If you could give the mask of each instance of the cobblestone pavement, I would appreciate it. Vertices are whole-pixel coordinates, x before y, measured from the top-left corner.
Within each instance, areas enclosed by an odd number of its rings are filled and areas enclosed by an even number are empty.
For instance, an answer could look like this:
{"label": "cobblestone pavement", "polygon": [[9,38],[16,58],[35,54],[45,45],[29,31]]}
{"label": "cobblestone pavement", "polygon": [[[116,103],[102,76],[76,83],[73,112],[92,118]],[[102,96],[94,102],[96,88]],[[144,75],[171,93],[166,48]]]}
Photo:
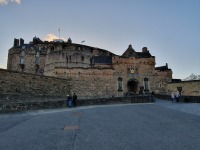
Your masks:
{"label": "cobblestone pavement", "polygon": [[200,116],[200,103],[172,103],[171,101],[167,100],[163,100],[157,99],[155,104],[161,106],[172,109],[188,113]]}

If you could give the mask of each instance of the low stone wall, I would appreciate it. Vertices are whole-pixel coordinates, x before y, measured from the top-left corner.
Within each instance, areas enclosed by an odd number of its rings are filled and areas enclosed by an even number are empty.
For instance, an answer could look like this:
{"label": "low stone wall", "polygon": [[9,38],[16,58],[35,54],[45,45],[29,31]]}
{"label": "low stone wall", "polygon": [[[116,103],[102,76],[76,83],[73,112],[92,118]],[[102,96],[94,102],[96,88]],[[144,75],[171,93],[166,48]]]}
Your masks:
{"label": "low stone wall", "polygon": [[43,96],[37,95],[26,95],[8,94],[0,94],[0,112],[13,112],[18,111],[33,110],[40,109],[55,108],[59,108],[66,107],[66,101],[65,103],[66,96],[55,96],[41,95]]}
{"label": "low stone wall", "polygon": [[[200,103],[200,96],[188,96],[184,95],[183,97],[182,94],[179,98],[179,102],[183,102],[194,103]],[[160,95],[156,94],[155,96],[157,99],[170,100],[171,102],[171,96],[169,95]]]}
{"label": "low stone wall", "polygon": [[117,104],[134,103],[147,103],[154,102],[155,100],[154,96],[148,95],[145,96],[141,95],[135,95],[137,96],[123,97],[119,97],[105,98],[93,99],[89,99],[79,100],[77,104],[78,104],[78,106],[92,105],[96,105],[113,104]]}
{"label": "low stone wall", "polygon": [[[32,97],[28,95],[24,95],[20,97],[19,95],[11,95],[13,96],[8,100],[6,100],[6,97],[9,97],[9,95],[0,95],[0,98],[5,100],[0,102],[0,113],[11,112],[23,111],[30,110],[44,109],[59,108],[63,108],[67,107],[67,102],[65,97],[40,96]],[[147,103],[154,102],[155,100],[153,96],[144,96],[136,95],[138,96],[126,97],[114,97],[110,98],[92,99],[81,99],[77,101],[77,106],[97,105],[114,104],[133,103]],[[14,100],[17,96],[19,96],[20,99]]]}

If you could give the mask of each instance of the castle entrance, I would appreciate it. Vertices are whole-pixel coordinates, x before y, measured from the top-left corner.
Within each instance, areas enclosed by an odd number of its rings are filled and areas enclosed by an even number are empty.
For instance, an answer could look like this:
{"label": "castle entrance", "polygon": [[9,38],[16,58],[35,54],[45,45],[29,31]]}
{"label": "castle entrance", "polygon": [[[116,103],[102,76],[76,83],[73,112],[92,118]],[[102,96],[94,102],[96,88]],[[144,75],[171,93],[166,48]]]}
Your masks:
{"label": "castle entrance", "polygon": [[138,89],[138,85],[139,83],[137,79],[130,79],[127,83],[128,92],[131,93],[137,93]]}

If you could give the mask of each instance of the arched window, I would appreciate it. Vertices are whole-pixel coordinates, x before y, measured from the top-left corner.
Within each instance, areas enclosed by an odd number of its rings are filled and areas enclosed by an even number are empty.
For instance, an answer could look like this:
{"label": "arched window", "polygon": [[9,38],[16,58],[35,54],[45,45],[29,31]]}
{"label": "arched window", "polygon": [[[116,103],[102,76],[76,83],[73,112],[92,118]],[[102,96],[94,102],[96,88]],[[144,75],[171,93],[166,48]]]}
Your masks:
{"label": "arched window", "polygon": [[122,78],[120,77],[118,77],[118,91],[122,91]]}

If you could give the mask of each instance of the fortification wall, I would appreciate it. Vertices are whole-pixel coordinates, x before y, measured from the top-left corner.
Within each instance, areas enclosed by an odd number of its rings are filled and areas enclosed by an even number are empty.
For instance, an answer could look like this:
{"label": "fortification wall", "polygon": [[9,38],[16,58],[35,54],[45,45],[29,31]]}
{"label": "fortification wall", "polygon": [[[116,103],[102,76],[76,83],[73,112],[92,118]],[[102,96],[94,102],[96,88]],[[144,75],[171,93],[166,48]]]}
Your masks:
{"label": "fortification wall", "polygon": [[36,46],[35,47],[30,45],[28,46],[20,46],[16,48],[13,48],[9,49],[8,57],[7,68],[9,70],[21,72],[23,72],[35,74],[42,75],[44,71],[45,61],[46,56],[45,53],[42,52],[40,47]]}
{"label": "fortification wall", "polygon": [[[5,102],[16,101],[20,100],[29,101],[34,100],[34,97],[41,97],[38,99],[36,98],[35,100],[41,101],[45,99],[45,97],[64,97],[71,92],[71,84],[69,79],[62,79],[53,77],[34,75],[35,74],[22,73],[14,71],[10,71],[2,69],[0,69],[0,93],[1,97],[0,102]],[[23,98],[28,96],[31,99],[27,99]]]}
{"label": "fortification wall", "polygon": [[166,92],[170,95],[172,91],[175,92],[173,91],[177,91],[177,87],[182,88],[181,95],[186,96],[200,96],[200,80],[194,80],[192,81],[183,81],[179,83],[168,83],[166,88]]}

